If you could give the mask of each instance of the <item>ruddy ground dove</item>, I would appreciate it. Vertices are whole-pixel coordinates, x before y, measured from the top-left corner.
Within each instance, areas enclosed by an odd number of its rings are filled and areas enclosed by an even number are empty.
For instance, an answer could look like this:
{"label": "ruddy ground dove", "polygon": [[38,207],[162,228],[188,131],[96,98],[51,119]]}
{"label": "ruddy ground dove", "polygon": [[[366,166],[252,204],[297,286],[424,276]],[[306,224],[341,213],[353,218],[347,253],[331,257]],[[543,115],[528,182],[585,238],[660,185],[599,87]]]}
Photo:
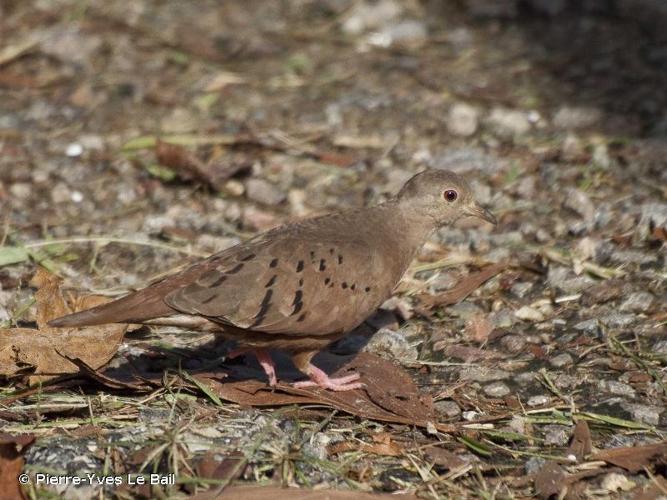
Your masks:
{"label": "ruddy ground dove", "polygon": [[238,341],[240,349],[235,352],[254,352],[273,386],[277,383],[274,365],[267,349],[277,349],[291,353],[294,365],[311,380],[295,383],[297,387],[317,386],[338,391],[359,388],[358,374],[333,379],[310,362],[316,353],[360,324],[390,296],[418,250],[436,228],[453,223],[462,216],[476,216],[495,224],[495,217],[475,201],[468,182],[452,171],[428,170],[413,176],[394,198],[377,206],[345,210],[280,226],[198,262],[184,270],[110,303],[53,320],[49,325],[59,327],[85,326],[108,323],[141,323],[158,318],[185,314],[215,325],[221,336]]}

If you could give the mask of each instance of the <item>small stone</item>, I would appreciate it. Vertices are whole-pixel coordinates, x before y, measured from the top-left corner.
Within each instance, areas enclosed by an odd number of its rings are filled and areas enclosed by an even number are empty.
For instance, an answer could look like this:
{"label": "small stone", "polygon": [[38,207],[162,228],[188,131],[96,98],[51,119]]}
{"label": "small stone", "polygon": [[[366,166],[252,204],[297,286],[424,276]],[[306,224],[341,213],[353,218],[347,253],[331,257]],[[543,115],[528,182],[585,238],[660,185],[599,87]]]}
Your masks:
{"label": "small stone", "polygon": [[511,392],[509,387],[505,383],[501,382],[496,382],[491,384],[484,386],[483,391],[489,396],[498,398],[503,397],[507,395]]}
{"label": "small stone", "polygon": [[525,113],[517,110],[511,110],[503,108],[494,108],[491,112],[487,120],[489,124],[498,135],[504,138],[511,138],[523,135],[530,131],[531,125]]}
{"label": "small stone", "polygon": [[571,365],[573,364],[573,360],[572,356],[568,353],[563,353],[549,359],[549,362],[553,367],[560,368]]}
{"label": "small stone", "polygon": [[624,328],[629,326],[633,324],[636,320],[636,316],[632,314],[611,313],[607,315],[599,317],[601,323],[606,326],[610,328]]}
{"label": "small stone", "polygon": [[608,491],[613,492],[617,492],[618,490],[625,491],[629,491],[635,488],[636,483],[628,479],[625,475],[618,473],[613,472],[605,475],[601,482],[601,488]]}
{"label": "small stone", "polygon": [[527,406],[534,407],[546,405],[550,400],[549,396],[543,395],[536,395],[530,397],[527,402]]}
{"label": "small stone", "polygon": [[378,29],[399,16],[403,9],[399,3],[393,0],[379,0],[381,1],[371,3],[361,2],[356,3],[352,9],[346,16],[341,28],[343,32],[350,34],[358,34],[371,29]]}
{"label": "small stone", "polygon": [[653,346],[652,347],[653,352],[663,354],[667,354],[667,340],[662,340],[655,342]]}
{"label": "small stone", "polygon": [[631,386],[622,382],[617,381],[613,380],[602,380],[598,382],[599,388],[603,391],[610,393],[614,395],[634,397],[636,393],[635,389]]}
{"label": "small stone", "polygon": [[459,376],[460,380],[465,381],[488,382],[506,379],[510,377],[510,373],[504,370],[495,368],[472,366],[467,366],[460,369]]}
{"label": "small stone", "polygon": [[595,214],[595,208],[589,196],[584,192],[577,189],[571,188],[566,191],[564,199],[564,206],[574,211],[587,221],[593,221]]}
{"label": "small stone", "polygon": [[458,417],[461,413],[461,409],[458,404],[454,401],[448,400],[442,400],[434,403],[434,406],[437,412],[449,418],[453,418]]}
{"label": "small stone", "polygon": [[267,205],[278,205],[287,199],[285,193],[264,179],[256,178],[251,178],[246,183],[246,195],[250,200]]}
{"label": "small stone", "polygon": [[446,121],[447,128],[452,135],[463,137],[468,137],[472,135],[477,131],[479,118],[479,113],[476,108],[464,103],[457,103],[450,108]]}
{"label": "small stone", "polygon": [[525,297],[532,288],[533,288],[534,284],[530,282],[515,282],[511,288],[511,292],[518,297],[521,298]]}
{"label": "small stone", "polygon": [[664,407],[659,407],[625,402],[620,406],[631,414],[633,420],[650,425],[658,425],[660,422],[660,414],[664,411]]}
{"label": "small stone", "polygon": [[572,107],[564,106],[559,109],[554,116],[553,121],[554,126],[561,129],[575,130],[588,128],[598,123],[602,117],[602,113],[597,108],[583,107]]}
{"label": "small stone", "polygon": [[641,242],[651,238],[651,236],[655,228],[662,228],[667,230],[667,204],[654,202],[650,203],[646,203],[641,206],[641,214],[640,219],[635,230],[635,239]]}
{"label": "small stone", "polygon": [[500,339],[500,345],[506,350],[511,353],[520,353],[524,351],[526,345],[526,341],[522,336],[518,335],[506,335]]}
{"label": "small stone", "polygon": [[509,329],[514,323],[514,317],[511,311],[507,309],[500,309],[502,310],[492,312],[489,316],[489,318],[494,328],[504,328]]}
{"label": "small stone", "polygon": [[66,156],[71,157],[77,157],[82,155],[83,151],[83,147],[81,144],[77,143],[73,143],[68,145],[65,152]]}
{"label": "small stone", "polygon": [[364,351],[374,353],[382,357],[402,362],[408,362],[415,361],[418,357],[418,352],[416,347],[412,346],[406,337],[400,333],[386,328],[382,328],[375,334],[364,348]]}
{"label": "small stone", "polygon": [[597,334],[599,331],[600,325],[598,319],[590,319],[582,321],[574,325],[573,328],[576,330],[586,332],[584,333]]}
{"label": "small stone", "polygon": [[532,308],[528,306],[524,306],[514,312],[515,317],[522,320],[534,322],[541,322],[545,320],[544,316],[539,310]]}
{"label": "small stone", "polygon": [[525,470],[528,475],[533,475],[540,471],[546,462],[545,458],[537,457],[531,457],[525,462],[524,466]]}
{"label": "small stone", "polygon": [[569,440],[570,434],[570,428],[564,425],[550,424],[552,425],[547,425],[542,429],[545,433],[545,438],[544,444],[547,445],[562,446],[566,446]]}
{"label": "small stone", "polygon": [[[413,20],[404,20],[386,27],[380,31],[372,34],[369,40],[372,44],[386,47],[391,45],[398,44],[409,45],[413,46],[421,44],[427,39],[428,34],[426,25],[422,21],[411,19]],[[381,43],[373,43],[373,39],[377,40]]]}
{"label": "small stone", "polygon": [[26,199],[30,196],[32,192],[32,186],[28,183],[19,182],[11,184],[9,190],[10,194],[15,198],[21,200]]}
{"label": "small stone", "polygon": [[71,201],[71,192],[68,186],[64,183],[60,182],[55,185],[51,191],[51,198],[53,202],[57,204]]}
{"label": "small stone", "polygon": [[635,292],[630,295],[625,302],[622,303],[619,309],[622,312],[644,313],[650,310],[653,304],[655,298],[650,292]]}
{"label": "small stone", "polygon": [[476,419],[480,414],[479,412],[470,410],[471,411],[466,411],[462,413],[462,416],[464,420],[468,421],[472,421]]}

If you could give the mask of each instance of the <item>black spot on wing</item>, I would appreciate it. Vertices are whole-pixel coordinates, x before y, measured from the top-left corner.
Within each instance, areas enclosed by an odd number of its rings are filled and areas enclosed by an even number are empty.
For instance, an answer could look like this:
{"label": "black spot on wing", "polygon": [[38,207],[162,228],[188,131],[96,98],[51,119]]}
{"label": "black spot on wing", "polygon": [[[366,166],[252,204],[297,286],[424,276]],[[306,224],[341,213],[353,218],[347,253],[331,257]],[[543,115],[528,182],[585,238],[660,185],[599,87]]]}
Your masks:
{"label": "black spot on wing", "polygon": [[338,263],[341,264],[343,263],[343,257],[340,253],[338,256]]}
{"label": "black spot on wing", "polygon": [[256,254],[251,253],[242,258],[241,261],[246,262],[251,260],[255,258],[256,256]]}
{"label": "black spot on wing", "polygon": [[268,311],[271,305],[271,299],[273,291],[270,287],[266,292],[260,305],[260,309],[254,318],[256,320],[248,327],[251,329],[258,326],[263,322]]}
{"label": "black spot on wing", "polygon": [[324,271],[326,268],[326,263],[325,259],[321,259],[319,265],[319,271]]}
{"label": "black spot on wing", "polygon": [[302,271],[303,271],[304,267],[304,262],[303,260],[299,260],[296,267],[296,272],[298,273]]}
{"label": "black spot on wing", "polygon": [[276,267],[278,263],[278,259],[276,258],[273,258],[269,264],[269,267],[274,268]]}
{"label": "black spot on wing", "polygon": [[244,266],[244,263],[239,263],[233,268],[225,272],[227,275],[234,274],[238,273]]}
{"label": "black spot on wing", "polygon": [[225,275],[220,275],[216,280],[209,285],[208,286],[208,287],[213,288],[217,287],[223,283],[227,278],[227,276]]}
{"label": "black spot on wing", "polygon": [[273,275],[267,283],[266,282],[265,288],[268,288],[274,285],[277,279],[277,275]]}

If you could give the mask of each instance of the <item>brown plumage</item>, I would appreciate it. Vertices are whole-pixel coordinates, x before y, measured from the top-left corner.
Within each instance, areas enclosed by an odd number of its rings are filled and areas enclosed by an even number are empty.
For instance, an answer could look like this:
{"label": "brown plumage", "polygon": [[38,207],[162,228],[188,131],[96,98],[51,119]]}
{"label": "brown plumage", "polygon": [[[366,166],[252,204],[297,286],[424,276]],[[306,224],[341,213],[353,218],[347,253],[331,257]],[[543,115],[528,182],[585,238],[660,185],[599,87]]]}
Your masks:
{"label": "brown plumage", "polygon": [[221,335],[238,341],[242,352],[254,351],[267,373],[271,385],[276,383],[273,365],[265,349],[280,349],[291,353],[296,366],[311,378],[311,382],[299,382],[300,387],[314,384],[334,390],[345,390],[359,387],[355,375],[333,380],[309,362],[314,354],[361,323],[391,294],[416,252],[433,230],[466,215],[473,215],[495,223],[493,216],[475,202],[467,181],[452,172],[429,169],[411,178],[396,197],[380,205],[338,212],[278,227],[196,263],[187,269],[115,301],[51,321],[50,326],[67,327],[112,323],[138,323],[177,314],[203,318],[217,325]]}

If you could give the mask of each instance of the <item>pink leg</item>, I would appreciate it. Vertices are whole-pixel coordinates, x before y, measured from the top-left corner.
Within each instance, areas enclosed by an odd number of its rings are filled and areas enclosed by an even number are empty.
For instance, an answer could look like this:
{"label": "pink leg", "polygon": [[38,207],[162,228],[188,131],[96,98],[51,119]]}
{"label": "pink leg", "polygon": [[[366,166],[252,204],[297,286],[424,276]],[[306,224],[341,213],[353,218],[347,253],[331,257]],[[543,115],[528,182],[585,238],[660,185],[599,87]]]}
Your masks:
{"label": "pink leg", "polygon": [[275,365],[268,351],[264,349],[248,349],[240,348],[234,350],[227,354],[227,359],[232,359],[245,354],[253,354],[268,377],[270,387],[277,385],[277,379],[275,369]]}
{"label": "pink leg", "polygon": [[311,380],[307,381],[297,382],[292,385],[296,388],[319,387],[335,391],[345,391],[363,388],[364,384],[360,382],[356,382],[360,377],[359,373],[355,373],[347,376],[335,378],[331,378],[322,370],[311,364],[309,364],[306,371]]}

